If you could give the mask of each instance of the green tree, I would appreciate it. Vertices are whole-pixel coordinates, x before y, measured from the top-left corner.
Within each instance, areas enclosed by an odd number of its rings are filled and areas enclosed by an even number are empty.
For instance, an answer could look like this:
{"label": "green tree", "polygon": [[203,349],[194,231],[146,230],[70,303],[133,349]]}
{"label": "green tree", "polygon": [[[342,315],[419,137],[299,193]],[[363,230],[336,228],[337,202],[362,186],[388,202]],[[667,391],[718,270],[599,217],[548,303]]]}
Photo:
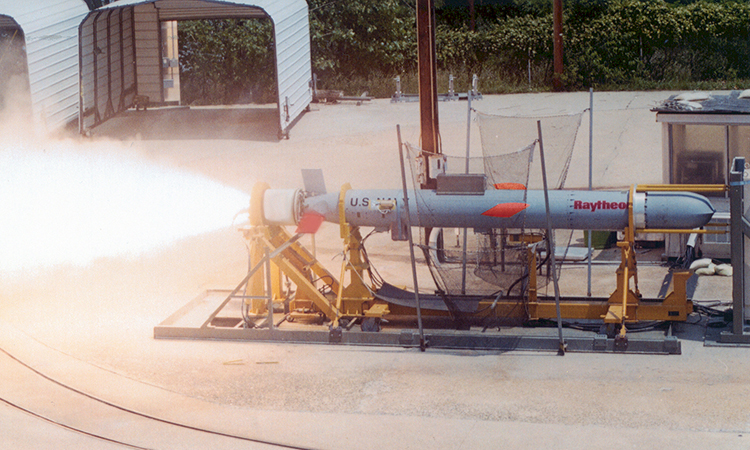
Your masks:
{"label": "green tree", "polygon": [[252,19],[242,20],[219,20],[184,21],[179,23],[179,36],[182,92],[183,101],[188,104],[227,104],[257,102],[263,103],[276,101],[276,74],[273,29],[271,21],[266,19]]}
{"label": "green tree", "polygon": [[390,75],[413,69],[416,64],[416,25],[414,0],[309,0],[310,22],[313,65],[313,71],[322,76],[366,77],[375,72]]}

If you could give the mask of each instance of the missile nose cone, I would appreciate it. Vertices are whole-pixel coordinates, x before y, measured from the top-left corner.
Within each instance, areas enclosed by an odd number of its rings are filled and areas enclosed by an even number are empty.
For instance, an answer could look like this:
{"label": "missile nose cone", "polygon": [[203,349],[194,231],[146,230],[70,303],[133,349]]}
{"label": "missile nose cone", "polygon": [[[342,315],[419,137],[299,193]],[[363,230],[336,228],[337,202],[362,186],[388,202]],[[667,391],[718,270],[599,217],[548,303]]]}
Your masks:
{"label": "missile nose cone", "polygon": [[707,224],[711,219],[715,211],[709,200],[704,196],[688,192],[652,192],[647,193],[644,206],[645,228],[653,228],[688,229],[699,228]]}

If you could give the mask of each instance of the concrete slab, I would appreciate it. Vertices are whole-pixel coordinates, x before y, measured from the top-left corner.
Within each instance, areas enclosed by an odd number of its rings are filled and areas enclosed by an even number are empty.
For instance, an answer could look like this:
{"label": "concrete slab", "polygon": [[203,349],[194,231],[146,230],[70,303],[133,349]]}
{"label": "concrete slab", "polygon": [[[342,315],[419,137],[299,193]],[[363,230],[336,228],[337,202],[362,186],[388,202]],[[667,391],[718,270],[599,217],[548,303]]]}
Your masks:
{"label": "concrete slab", "polygon": [[[101,257],[84,266],[71,263],[40,267],[0,277],[0,347],[52,378],[121,406],[185,423],[307,448],[442,448],[553,447],[562,449],[614,445],[641,447],[672,444],[684,448],[743,448],[750,432],[750,361],[747,348],[705,348],[700,338],[683,340],[683,356],[566,355],[459,351],[433,351],[223,342],[157,341],[152,338],[153,327],[204,290],[233,288],[244,275],[248,257],[229,216],[226,227],[196,236],[187,236],[142,254]],[[197,117],[201,127],[221,128],[225,133],[208,140],[187,132],[184,121],[169,134],[170,122],[144,124],[128,115],[108,121],[90,140],[74,141],[80,152],[122,153],[137,158],[144,167],[152,164],[201,175],[249,194],[255,181],[265,181],[278,188],[302,187],[300,169],[323,167],[329,191],[348,181],[360,188],[400,187],[395,128],[400,124],[404,140],[418,143],[418,105],[389,103],[386,99],[361,104],[315,105],[291,131],[290,140],[276,141],[257,130],[249,134],[230,112]],[[615,187],[661,181],[661,130],[649,108],[673,93],[667,92],[595,94],[595,185]],[[536,115],[575,111],[588,108],[588,93],[487,96],[473,106],[487,113]],[[411,285],[407,247],[379,233],[368,240],[368,251],[384,278],[394,284]],[[61,434],[56,428],[23,418],[3,407],[0,433],[13,437],[13,448],[40,448]],[[466,143],[466,103],[439,103],[444,151],[463,156]],[[19,377],[4,383],[3,393],[53,414],[76,420],[75,409],[43,404],[44,396],[22,394],[36,385]],[[337,227],[325,224],[315,240],[320,260],[336,273],[341,245]],[[587,185],[588,122],[584,119],[573,156],[568,186]],[[701,278],[696,295],[706,300],[729,301],[728,278]],[[593,295],[607,295],[614,287],[614,267],[596,265]],[[563,277],[564,293],[585,293],[585,266],[575,265]],[[643,264],[641,282],[646,295],[659,290],[665,267]],[[113,415],[101,430],[128,440],[142,437],[138,428],[113,430],[118,420]],[[225,445],[186,437],[179,444],[186,449]],[[471,141],[471,155],[480,155],[478,138]],[[97,221],[96,213],[66,220]],[[35,142],[32,150],[43,153],[49,143]],[[143,440],[144,447],[159,448],[156,438]],[[427,269],[421,268],[419,275],[429,290]],[[128,202],[118,200],[117,209],[128,212]],[[478,137],[477,124],[472,124],[472,136]],[[107,448],[88,443],[81,448]],[[188,190],[174,195],[195,196]]]}

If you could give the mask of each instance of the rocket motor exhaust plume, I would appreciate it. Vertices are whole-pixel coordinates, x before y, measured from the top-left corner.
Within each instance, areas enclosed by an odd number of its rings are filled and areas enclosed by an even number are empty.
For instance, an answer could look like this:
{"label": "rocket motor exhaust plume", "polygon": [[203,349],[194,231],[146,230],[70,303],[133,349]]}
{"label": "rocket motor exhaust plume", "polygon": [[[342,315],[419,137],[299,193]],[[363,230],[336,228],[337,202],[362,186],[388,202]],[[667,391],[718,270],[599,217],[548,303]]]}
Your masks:
{"label": "rocket motor exhaust plume", "polygon": [[0,180],[0,202],[3,212],[0,216],[0,270],[5,273],[30,270],[57,264],[86,265],[96,259],[104,257],[135,256],[157,249],[180,239],[231,226],[233,215],[248,204],[249,195],[203,176],[155,164],[140,156],[120,143],[106,142],[43,141],[31,139],[4,145],[0,152],[0,166],[4,168]]}
{"label": "rocket motor exhaust plume", "polygon": [[59,264],[84,265],[97,258],[124,255],[137,255],[178,239],[230,226],[234,214],[248,204],[248,195],[205,177],[151,162],[128,143],[116,141],[46,139],[42,121],[33,120],[27,73],[19,68],[26,66],[23,38],[14,35],[5,51],[0,70],[0,123],[0,274]]}

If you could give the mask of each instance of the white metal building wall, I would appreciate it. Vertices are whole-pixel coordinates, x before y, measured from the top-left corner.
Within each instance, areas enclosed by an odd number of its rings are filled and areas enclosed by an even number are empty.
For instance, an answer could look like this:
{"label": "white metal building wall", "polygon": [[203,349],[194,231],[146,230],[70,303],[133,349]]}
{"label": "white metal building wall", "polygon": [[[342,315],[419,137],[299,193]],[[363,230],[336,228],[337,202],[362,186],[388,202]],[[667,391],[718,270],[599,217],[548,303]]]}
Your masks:
{"label": "white metal building wall", "polygon": [[[81,52],[84,61],[81,68],[83,113],[81,124],[82,131],[104,121],[113,114],[132,106],[132,95],[148,95],[155,103],[163,99],[161,68],[161,54],[160,21],[229,18],[270,18],[274,26],[278,92],[279,129],[282,134],[286,134],[289,128],[308,106],[312,100],[310,42],[308,10],[306,0],[119,0],[90,13],[81,26],[82,31]],[[132,40],[124,39],[123,48],[132,47],[132,57],[136,67],[132,83],[123,85],[123,94],[118,97],[125,100],[125,107],[115,108],[110,115],[100,98],[103,92],[108,92],[107,97],[118,96],[116,89],[110,92],[102,85],[117,75],[99,73],[107,70],[102,64],[103,55],[94,56],[95,49],[90,35],[95,34],[98,42],[109,27],[100,24],[106,20],[115,20],[119,13],[113,11],[130,11],[133,30]],[[109,71],[119,72],[119,67],[110,65]],[[110,46],[115,38],[116,33],[110,32]],[[124,93],[132,86],[136,92]]]}
{"label": "white metal building wall", "polygon": [[147,96],[159,102],[163,101],[161,57],[161,40],[159,14],[153,2],[135,6],[134,10],[135,18],[134,24],[135,28],[135,41],[136,67],[138,83],[137,84],[138,94]]}
{"label": "white metal building wall", "polygon": [[81,125],[87,128],[103,121],[130,106],[136,91],[136,74],[133,62],[135,58],[133,11],[124,9],[96,13],[92,16],[100,20],[91,20],[81,26],[80,38],[81,56],[81,70],[80,74],[81,84]]}
{"label": "white metal building wall", "polygon": [[78,94],[79,38],[78,33],[79,25],[89,11],[85,3],[81,0],[0,0],[0,15],[9,17],[19,25],[25,36],[32,111],[35,121],[48,131],[59,128],[78,118]]}
{"label": "white metal building wall", "polygon": [[277,75],[279,90],[280,120],[284,131],[308,106],[312,100],[312,77],[308,10],[306,1],[302,1],[304,8],[296,8],[289,2],[270,2],[279,10],[274,12],[285,19],[275,22]]}

